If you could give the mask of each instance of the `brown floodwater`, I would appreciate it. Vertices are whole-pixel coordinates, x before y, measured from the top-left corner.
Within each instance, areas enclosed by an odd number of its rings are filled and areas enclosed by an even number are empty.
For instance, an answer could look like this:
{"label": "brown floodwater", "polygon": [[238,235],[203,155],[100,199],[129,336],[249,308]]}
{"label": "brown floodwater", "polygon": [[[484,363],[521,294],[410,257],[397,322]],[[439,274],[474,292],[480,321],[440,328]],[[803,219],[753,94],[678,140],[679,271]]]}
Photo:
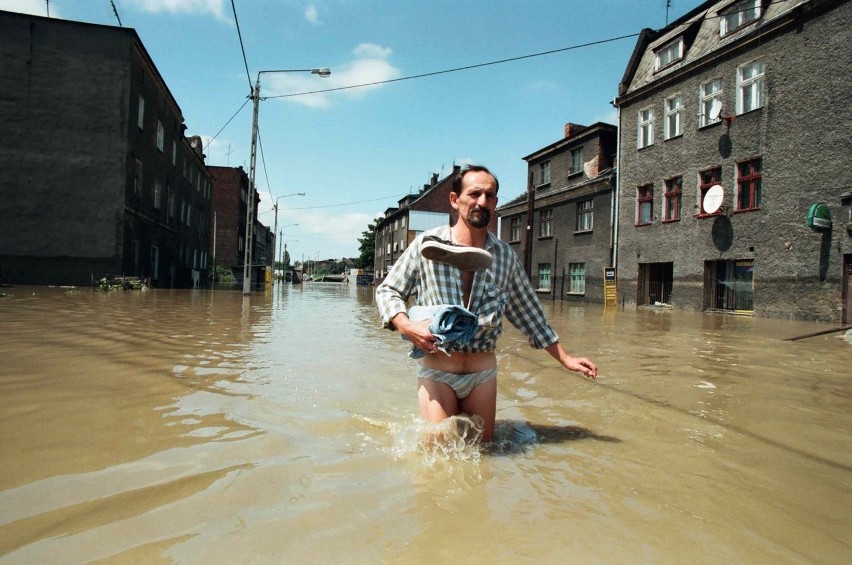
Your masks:
{"label": "brown floodwater", "polygon": [[3,289],[0,312],[0,563],[150,562],[179,563],[852,563],[852,342],[840,331],[788,342],[784,339],[830,329],[831,325],[661,310],[606,309],[545,302],[545,309],[569,352],[590,356],[601,368],[596,383],[566,372],[509,328],[499,343],[498,434],[489,450],[457,441],[434,447],[417,415],[414,364],[398,334],[380,329],[371,288],[318,283],[257,292],[156,290],[106,293],[80,289],[19,287]]}

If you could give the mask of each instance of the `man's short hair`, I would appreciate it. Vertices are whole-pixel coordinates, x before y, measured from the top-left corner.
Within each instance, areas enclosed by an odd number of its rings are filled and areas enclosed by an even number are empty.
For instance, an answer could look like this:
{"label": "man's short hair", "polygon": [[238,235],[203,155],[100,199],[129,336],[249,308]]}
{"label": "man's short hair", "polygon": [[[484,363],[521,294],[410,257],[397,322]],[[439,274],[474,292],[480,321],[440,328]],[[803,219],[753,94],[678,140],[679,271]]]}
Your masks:
{"label": "man's short hair", "polygon": [[461,194],[463,177],[470,172],[483,172],[489,174],[495,181],[495,192],[499,192],[499,182],[497,178],[487,167],[473,164],[468,164],[463,166],[457,171],[452,179],[451,186],[451,191],[459,195]]}

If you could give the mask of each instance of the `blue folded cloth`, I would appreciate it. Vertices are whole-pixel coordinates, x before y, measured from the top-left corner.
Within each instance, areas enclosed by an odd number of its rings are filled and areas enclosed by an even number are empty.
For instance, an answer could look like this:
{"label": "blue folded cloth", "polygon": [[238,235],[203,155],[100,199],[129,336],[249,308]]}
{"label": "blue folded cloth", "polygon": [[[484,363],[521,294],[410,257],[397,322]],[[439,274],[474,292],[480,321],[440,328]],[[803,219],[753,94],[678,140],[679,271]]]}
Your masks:
{"label": "blue folded cloth", "polygon": [[[478,329],[478,321],[476,316],[464,307],[457,305],[438,305],[434,306],[413,306],[408,312],[408,316],[411,321],[420,321],[428,319],[432,320],[429,326],[429,330],[436,338],[436,347],[449,356],[449,349],[454,345],[458,344],[462,345],[468,343],[474,336]],[[425,357],[428,353],[412,345],[409,357],[416,359]]]}

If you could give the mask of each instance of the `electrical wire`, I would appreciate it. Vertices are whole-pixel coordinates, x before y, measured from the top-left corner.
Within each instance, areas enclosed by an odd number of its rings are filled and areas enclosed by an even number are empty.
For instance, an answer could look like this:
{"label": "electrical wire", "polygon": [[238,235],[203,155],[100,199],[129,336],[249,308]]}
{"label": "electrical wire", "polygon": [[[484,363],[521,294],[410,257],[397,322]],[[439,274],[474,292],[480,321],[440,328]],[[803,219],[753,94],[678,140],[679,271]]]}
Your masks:
{"label": "electrical wire", "polygon": [[243,59],[250,89],[252,88],[251,76],[249,70],[243,41],[240,28],[235,5],[234,0],[231,0],[232,9],[234,17]]}
{"label": "electrical wire", "polygon": [[437,71],[386,80],[305,92],[268,96],[262,99],[283,98],[316,94],[360,88],[428,77],[474,69],[532,58],[603,44],[639,36],[639,32],[616,37],[537,53],[519,56],[500,60]]}
{"label": "electrical wire", "polygon": [[215,140],[219,135],[230,123],[242,110],[246,106],[250,100],[249,97],[240,107],[213,137],[209,139],[208,143],[205,147],[205,151],[209,147],[213,140]]}

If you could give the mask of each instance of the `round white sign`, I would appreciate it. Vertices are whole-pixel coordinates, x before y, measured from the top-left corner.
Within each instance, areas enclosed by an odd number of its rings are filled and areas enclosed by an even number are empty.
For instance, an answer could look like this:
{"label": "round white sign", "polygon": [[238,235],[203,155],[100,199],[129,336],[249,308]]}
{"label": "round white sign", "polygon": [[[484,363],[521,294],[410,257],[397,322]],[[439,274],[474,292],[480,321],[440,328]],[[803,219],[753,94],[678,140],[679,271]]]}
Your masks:
{"label": "round white sign", "polygon": [[722,185],[716,184],[709,188],[704,197],[703,204],[703,209],[705,213],[712,214],[718,211],[723,202],[724,196],[724,191]]}

